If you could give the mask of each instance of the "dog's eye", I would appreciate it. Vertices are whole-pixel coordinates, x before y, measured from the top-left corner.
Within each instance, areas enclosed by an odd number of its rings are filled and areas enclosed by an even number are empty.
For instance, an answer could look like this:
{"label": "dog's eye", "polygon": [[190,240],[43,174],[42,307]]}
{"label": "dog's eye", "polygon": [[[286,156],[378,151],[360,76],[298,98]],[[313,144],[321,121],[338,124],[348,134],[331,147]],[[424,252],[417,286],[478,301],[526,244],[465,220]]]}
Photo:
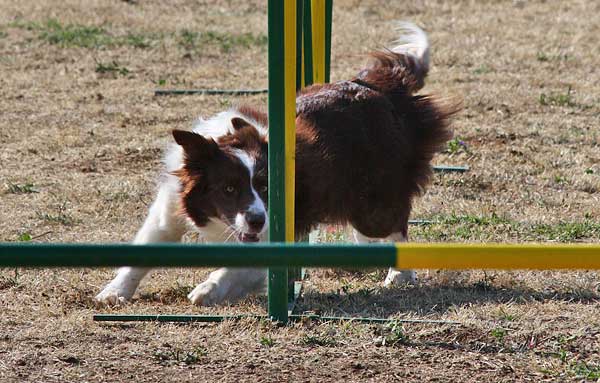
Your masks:
{"label": "dog's eye", "polygon": [[268,190],[268,185],[263,185],[259,187],[259,191],[262,193],[266,193]]}
{"label": "dog's eye", "polygon": [[233,194],[236,190],[234,186],[230,185],[226,185],[224,188],[224,192],[227,194]]}

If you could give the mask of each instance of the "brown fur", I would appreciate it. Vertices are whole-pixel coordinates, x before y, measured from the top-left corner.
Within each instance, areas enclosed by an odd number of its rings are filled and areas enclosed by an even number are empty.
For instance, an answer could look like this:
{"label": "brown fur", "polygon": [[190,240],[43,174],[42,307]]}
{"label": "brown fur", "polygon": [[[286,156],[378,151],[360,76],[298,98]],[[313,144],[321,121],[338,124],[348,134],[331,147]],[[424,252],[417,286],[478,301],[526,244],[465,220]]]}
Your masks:
{"label": "brown fur", "polygon": [[457,107],[445,106],[430,96],[413,95],[423,84],[426,70],[419,69],[412,58],[392,52],[377,52],[372,55],[376,62],[371,68],[363,70],[354,80],[314,86],[304,89],[297,99],[296,210],[296,230],[300,235],[309,232],[317,222],[350,223],[365,236],[381,238],[397,232],[407,235],[407,227],[413,198],[423,192],[430,180],[432,171],[430,163],[435,153],[443,149],[452,134],[448,129],[448,118],[457,111]]}

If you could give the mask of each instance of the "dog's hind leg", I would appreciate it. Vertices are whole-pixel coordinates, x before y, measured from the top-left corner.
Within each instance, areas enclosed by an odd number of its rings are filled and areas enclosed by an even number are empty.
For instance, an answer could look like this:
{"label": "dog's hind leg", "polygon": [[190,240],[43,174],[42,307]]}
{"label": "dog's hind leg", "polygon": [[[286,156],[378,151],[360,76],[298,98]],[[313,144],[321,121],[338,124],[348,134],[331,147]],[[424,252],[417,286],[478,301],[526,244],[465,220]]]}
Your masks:
{"label": "dog's hind leg", "polygon": [[[186,230],[185,222],[177,213],[177,192],[173,185],[165,183],[161,185],[156,198],[151,206],[147,217],[142,226],[133,240],[133,244],[142,244],[162,242],[179,242]],[[131,299],[141,281],[151,269],[148,268],[122,267],[117,272],[115,278],[95,297],[96,301],[106,304],[119,304]]]}
{"label": "dog's hind leg", "polygon": [[[414,284],[417,280],[415,270],[406,270],[408,269],[401,270],[390,268],[384,282],[384,286],[389,287],[389,286],[405,284]],[[401,233],[393,233],[386,238],[389,242],[407,242],[406,236]]]}
{"label": "dog's hind leg", "polygon": [[[416,281],[416,274],[414,270],[399,270],[392,268],[390,268],[384,282],[384,286],[388,287],[393,285],[410,284],[414,284]],[[407,240],[405,236],[401,233],[393,233],[387,237],[382,239],[380,238],[371,238],[364,235],[355,229],[353,230],[356,243],[375,243],[384,241],[389,242],[406,242]]]}

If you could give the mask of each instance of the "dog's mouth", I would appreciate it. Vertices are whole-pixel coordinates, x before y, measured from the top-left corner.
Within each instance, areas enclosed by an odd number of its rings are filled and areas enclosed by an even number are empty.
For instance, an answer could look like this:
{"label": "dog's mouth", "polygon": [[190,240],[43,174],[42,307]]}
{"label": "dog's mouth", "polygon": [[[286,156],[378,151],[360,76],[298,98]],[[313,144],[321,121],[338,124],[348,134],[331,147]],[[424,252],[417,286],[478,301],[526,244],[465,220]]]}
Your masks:
{"label": "dog's mouth", "polygon": [[259,239],[258,234],[254,233],[240,233],[238,237],[240,241],[240,242],[249,243],[259,242]]}

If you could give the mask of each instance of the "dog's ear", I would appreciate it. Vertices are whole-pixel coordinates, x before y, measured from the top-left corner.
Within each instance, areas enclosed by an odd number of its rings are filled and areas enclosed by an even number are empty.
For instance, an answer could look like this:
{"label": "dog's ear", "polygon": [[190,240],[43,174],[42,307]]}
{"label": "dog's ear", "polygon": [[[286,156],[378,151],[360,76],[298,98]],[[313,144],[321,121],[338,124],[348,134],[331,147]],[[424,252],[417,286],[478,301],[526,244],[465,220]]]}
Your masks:
{"label": "dog's ear", "polygon": [[247,128],[254,128],[254,126],[247,121],[242,118],[238,117],[234,117],[231,121],[233,127],[235,131],[239,131],[244,129]]}
{"label": "dog's ear", "polygon": [[238,117],[234,117],[231,121],[233,127],[235,131],[231,136],[231,140],[230,145],[234,147],[240,148],[244,148],[249,149],[253,147],[260,146],[261,142],[261,138],[259,133],[255,126],[250,123],[244,119]]}
{"label": "dog's ear", "polygon": [[211,158],[216,155],[219,150],[217,143],[211,138],[206,138],[199,134],[193,132],[181,130],[173,130],[172,133],[176,143],[183,147],[186,157],[186,158],[194,160],[205,159]]}

